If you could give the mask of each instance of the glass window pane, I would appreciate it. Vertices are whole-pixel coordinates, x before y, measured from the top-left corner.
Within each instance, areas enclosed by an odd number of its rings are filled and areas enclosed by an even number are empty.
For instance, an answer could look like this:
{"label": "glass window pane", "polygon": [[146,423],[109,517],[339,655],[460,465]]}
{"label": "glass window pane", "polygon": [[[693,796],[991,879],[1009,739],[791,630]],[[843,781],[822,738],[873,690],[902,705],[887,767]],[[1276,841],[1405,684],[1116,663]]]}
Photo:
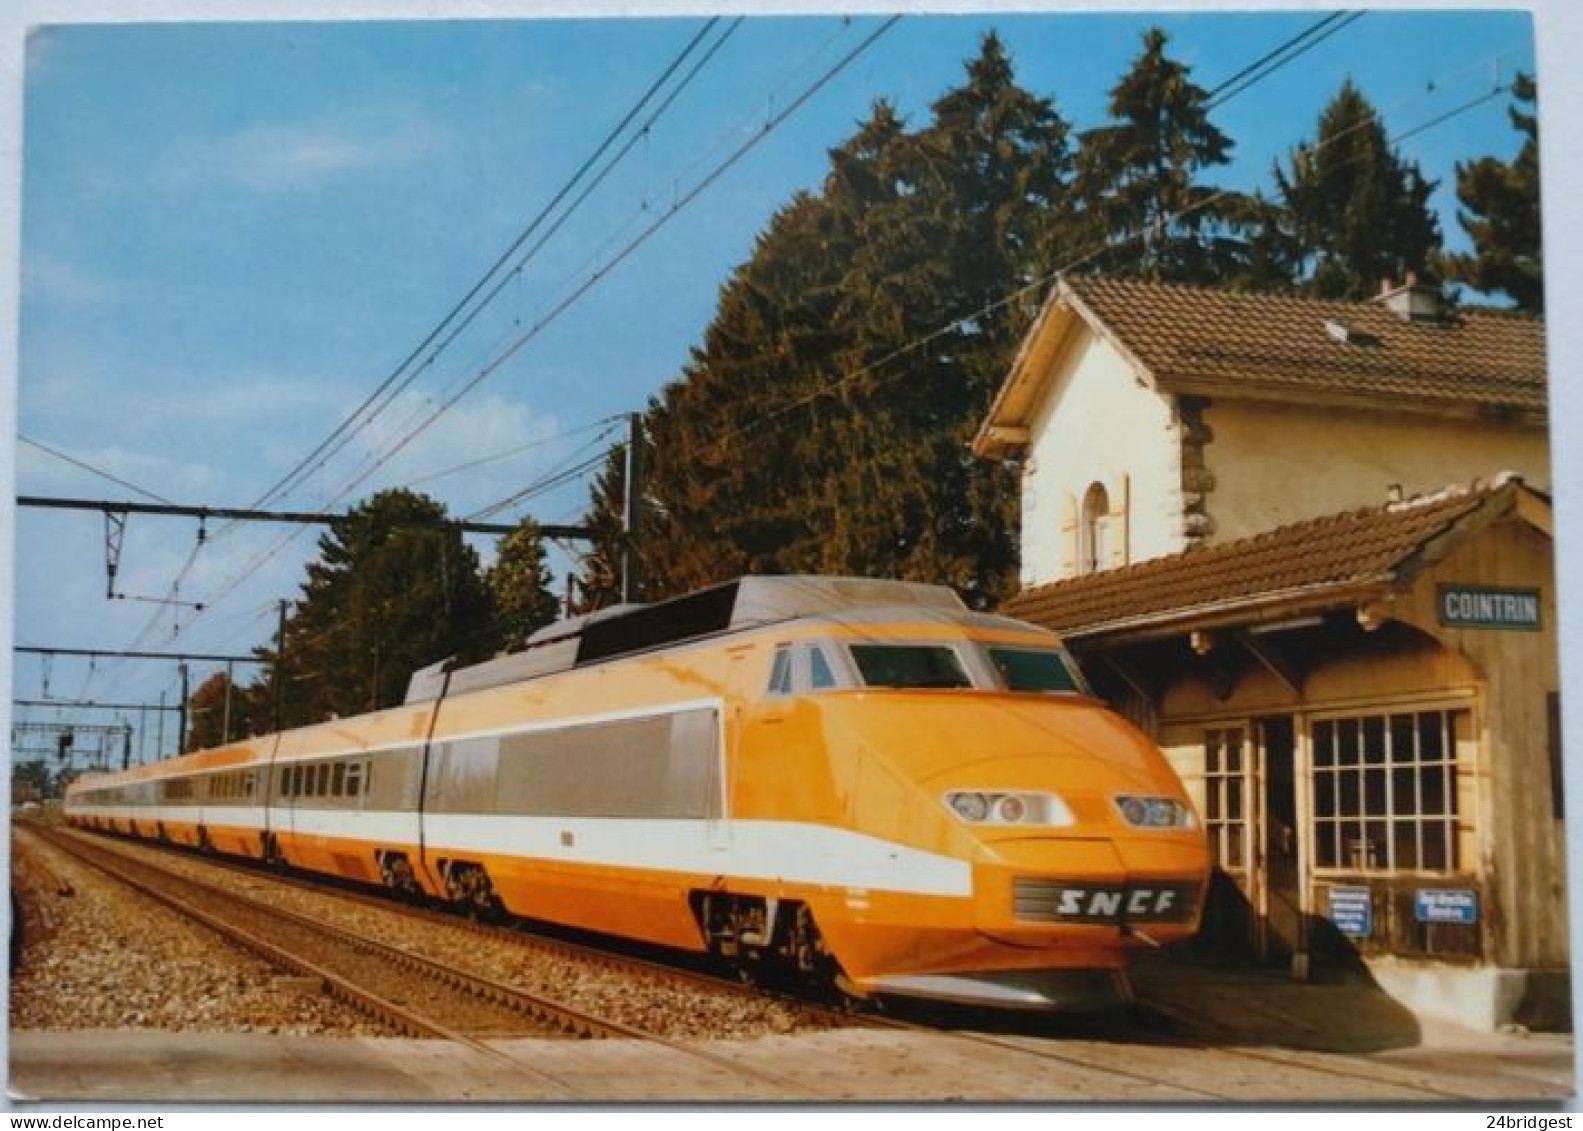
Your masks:
{"label": "glass window pane", "polygon": [[1387,813],[1386,781],[1386,772],[1381,769],[1371,769],[1364,772],[1365,812],[1370,815],[1383,815]]}
{"label": "glass window pane", "polygon": [[1364,833],[1367,853],[1365,867],[1372,869],[1383,869],[1388,867],[1388,829],[1386,823],[1381,821],[1372,821],[1365,824]]}
{"label": "glass window pane", "polygon": [[1386,727],[1384,717],[1370,717],[1362,720],[1362,732],[1363,760],[1370,764],[1384,762],[1386,756],[1385,743]]}
{"label": "glass window pane", "polygon": [[1335,728],[1333,723],[1321,720],[1313,725],[1313,758],[1315,767],[1329,767],[1335,763]]}
{"label": "glass window pane", "polygon": [[1447,794],[1444,766],[1425,766],[1419,770],[1421,797],[1421,813],[1425,815],[1441,815],[1447,812],[1446,804]]}
{"label": "glass window pane", "polygon": [[1336,798],[1335,775],[1329,772],[1315,774],[1315,813],[1317,818],[1333,817],[1336,813]]}
{"label": "glass window pane", "polygon": [[1343,766],[1358,765],[1359,759],[1360,726],[1357,719],[1338,720],[1336,731],[1337,764]]}
{"label": "glass window pane", "polygon": [[1410,821],[1397,821],[1392,826],[1393,865],[1396,869],[1415,870],[1420,867],[1417,845],[1418,822]]}
{"label": "glass window pane", "polygon": [[1423,826],[1423,857],[1422,868],[1429,870],[1444,870],[1452,866],[1447,849],[1448,834],[1450,826],[1444,821],[1426,821]]}
{"label": "glass window pane", "polygon": [[785,692],[790,690],[790,652],[788,648],[778,648],[774,656],[768,689],[772,692]]}
{"label": "glass window pane", "polygon": [[810,668],[810,684],[813,689],[818,690],[833,688],[837,686],[837,681],[822,650],[815,645],[809,652]]}
{"label": "glass window pane", "polygon": [[970,688],[971,683],[953,648],[940,645],[864,645],[851,645],[851,652],[866,686],[888,688]]}
{"label": "glass window pane", "polygon": [[1230,868],[1241,868],[1243,864],[1243,834],[1241,825],[1236,824],[1226,826],[1224,835],[1225,847],[1222,861],[1224,866]]}
{"label": "glass window pane", "polygon": [[1391,813],[1398,815],[1416,815],[1419,811],[1416,790],[1418,776],[1414,769],[1408,768],[1396,768],[1391,771]]}
{"label": "glass window pane", "polygon": [[1419,748],[1419,756],[1422,761],[1443,761],[1446,757],[1446,749],[1444,728],[1445,714],[1440,712],[1425,712],[1417,715],[1417,725]]}
{"label": "glass window pane", "polygon": [[1335,821],[1321,821],[1316,824],[1315,844],[1318,867],[1338,867],[1338,857],[1336,849],[1337,831]]}
{"label": "glass window pane", "polygon": [[1081,688],[1066,660],[1059,651],[1048,649],[1029,649],[994,647],[988,649],[989,655],[1009,690],[1037,692],[1077,692]]}
{"label": "glass window pane", "polygon": [[1359,775],[1354,771],[1342,772],[1338,775],[1339,797],[1337,812],[1341,815],[1355,815],[1361,813],[1361,802],[1359,790]]}
{"label": "glass window pane", "polygon": [[345,763],[337,762],[333,767],[331,790],[332,796],[342,796],[345,788],[345,773],[346,767]]}
{"label": "glass window pane", "polygon": [[1414,716],[1402,714],[1390,715],[1389,726],[1390,748],[1391,761],[1395,763],[1403,763],[1415,761],[1417,756],[1415,743],[1416,729]]}

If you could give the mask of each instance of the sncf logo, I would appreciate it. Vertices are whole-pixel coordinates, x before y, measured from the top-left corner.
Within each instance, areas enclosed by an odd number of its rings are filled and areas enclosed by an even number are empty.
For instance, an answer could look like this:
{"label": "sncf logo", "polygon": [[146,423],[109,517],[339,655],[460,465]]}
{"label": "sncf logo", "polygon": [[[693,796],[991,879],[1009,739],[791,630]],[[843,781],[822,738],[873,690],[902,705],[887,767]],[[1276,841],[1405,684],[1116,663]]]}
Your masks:
{"label": "sncf logo", "polygon": [[1177,921],[1190,918],[1193,908],[1194,889],[1190,884],[1124,885],[1057,885],[1041,893],[1042,909],[1050,918],[1076,922],[1132,923]]}

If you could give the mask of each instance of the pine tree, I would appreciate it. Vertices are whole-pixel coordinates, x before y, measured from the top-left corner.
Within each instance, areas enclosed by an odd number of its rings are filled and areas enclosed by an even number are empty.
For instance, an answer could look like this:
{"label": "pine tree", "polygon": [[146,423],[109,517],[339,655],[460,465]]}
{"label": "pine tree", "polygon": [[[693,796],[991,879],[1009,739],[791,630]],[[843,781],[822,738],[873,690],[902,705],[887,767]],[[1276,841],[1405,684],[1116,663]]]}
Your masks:
{"label": "pine tree", "polygon": [[1402,281],[1410,271],[1426,279],[1432,278],[1431,262],[1440,242],[1439,226],[1428,203],[1435,184],[1424,179],[1416,163],[1406,162],[1392,150],[1377,111],[1348,79],[1320,116],[1316,143],[1299,145],[1290,155],[1287,169],[1275,168],[1275,175],[1286,204],[1283,220],[1299,252],[1301,286],[1324,298],[1365,299],[1377,293],[1382,281]]}
{"label": "pine tree", "polygon": [[[1058,218],[1070,215],[1068,128],[1051,105],[1018,87],[1002,44],[991,34],[967,69],[966,81],[934,104],[929,125],[912,133],[887,102],[878,102],[851,138],[830,153],[830,168],[819,193],[801,193],[779,212],[722,291],[714,320],[683,373],[652,403],[645,419],[651,446],[645,490],[644,548],[645,594],[651,600],[747,573],[793,572],[852,573],[951,583],[983,603],[1003,593],[1015,578],[1014,473],[971,458],[968,442],[1002,377],[1004,359],[1025,327],[1029,309],[1006,298],[1038,275]],[[596,487],[590,522],[617,530],[619,469],[614,456]],[[608,600],[615,542],[593,553],[582,574],[587,601]]]}
{"label": "pine tree", "polygon": [[1167,35],[1156,27],[1143,34],[1143,50],[1111,93],[1108,111],[1113,123],[1083,133],[1078,154],[1077,192],[1083,208],[1082,232],[1087,251],[1103,248],[1082,260],[1080,269],[1170,281],[1212,283],[1235,274],[1246,252],[1234,222],[1237,212],[1233,195],[1197,181],[1204,170],[1229,163],[1233,142],[1209,120],[1207,92],[1189,80],[1189,68],[1165,55]]}
{"label": "pine tree", "polygon": [[1487,293],[1504,292],[1521,310],[1542,315],[1544,308],[1536,102],[1536,88],[1531,76],[1518,74],[1511,89],[1518,104],[1508,110],[1513,125],[1525,138],[1516,158],[1510,164],[1490,157],[1456,165],[1459,222],[1473,241],[1473,254],[1449,255],[1444,260],[1446,275]]}
{"label": "pine tree", "polygon": [[[688,591],[745,573],[783,572],[801,567],[815,551],[824,522],[806,507],[809,478],[820,459],[807,417],[799,416],[794,430],[765,422],[805,399],[827,380],[833,347],[843,332],[836,323],[837,281],[843,263],[854,251],[839,238],[830,210],[819,198],[803,193],[775,216],[751,257],[724,286],[713,323],[679,379],[669,384],[644,417],[649,442],[642,544],[664,546],[664,555],[643,556],[644,596],[649,599]],[[619,497],[607,497],[604,506],[619,515]]]}
{"label": "pine tree", "polygon": [[840,355],[841,368],[862,375],[843,389],[842,413],[832,424],[840,460],[823,481],[822,511],[832,517],[817,565],[822,571],[885,575],[954,585],[977,602],[990,603],[1010,586],[1015,569],[1014,507],[1017,491],[1009,468],[972,459],[967,443],[999,385],[1006,359],[1026,325],[1026,307],[1008,298],[1040,276],[1050,243],[1070,220],[1069,189],[1072,167],[1067,125],[1052,105],[1019,87],[1001,40],[991,33],[966,68],[966,82],[934,102],[929,126],[862,155],[888,190],[853,202],[853,176],[831,178],[825,194],[839,214],[857,216],[852,240],[859,249],[843,277],[843,322],[852,326],[852,346]]}
{"label": "pine tree", "polygon": [[[625,446],[617,445],[610,453],[590,489],[590,504],[583,523],[591,528],[595,535],[590,548],[583,558],[577,575],[572,609],[572,613],[585,613],[619,604],[622,596],[621,561],[625,480]],[[661,586],[651,584],[650,589],[657,594],[662,591]]]}
{"label": "pine tree", "polygon": [[502,648],[520,650],[536,630],[555,621],[560,613],[559,603],[551,588],[553,584],[539,527],[530,519],[524,519],[512,532],[502,537],[497,548],[497,559],[486,575],[486,582],[494,603]]}
{"label": "pine tree", "polygon": [[[278,665],[283,725],[295,725],[387,707],[401,702],[411,672],[448,656],[470,659],[491,655],[498,641],[489,594],[480,575],[477,554],[463,542],[459,528],[444,525],[445,509],[430,498],[402,489],[382,491],[336,520],[319,540],[320,558],[308,565],[302,596],[286,624],[284,663]],[[273,698],[274,684],[266,682],[256,689],[261,710],[265,697]],[[272,650],[259,649],[260,657],[273,662]]]}

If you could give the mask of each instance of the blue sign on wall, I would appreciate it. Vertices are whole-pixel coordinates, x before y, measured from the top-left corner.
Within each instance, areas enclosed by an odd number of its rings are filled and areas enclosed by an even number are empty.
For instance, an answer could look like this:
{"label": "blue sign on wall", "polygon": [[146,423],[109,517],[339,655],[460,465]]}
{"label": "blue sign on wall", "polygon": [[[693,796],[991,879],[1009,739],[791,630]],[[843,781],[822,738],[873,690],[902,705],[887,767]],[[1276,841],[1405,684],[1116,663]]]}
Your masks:
{"label": "blue sign on wall", "polygon": [[1333,887],[1328,889],[1329,903],[1329,918],[1342,934],[1354,937],[1366,938],[1372,934],[1372,906],[1370,889],[1361,887]]}
{"label": "blue sign on wall", "polygon": [[1415,905],[1415,916],[1418,921],[1428,923],[1444,923],[1473,924],[1478,921],[1478,898],[1476,890],[1447,890],[1422,889],[1416,892]]}

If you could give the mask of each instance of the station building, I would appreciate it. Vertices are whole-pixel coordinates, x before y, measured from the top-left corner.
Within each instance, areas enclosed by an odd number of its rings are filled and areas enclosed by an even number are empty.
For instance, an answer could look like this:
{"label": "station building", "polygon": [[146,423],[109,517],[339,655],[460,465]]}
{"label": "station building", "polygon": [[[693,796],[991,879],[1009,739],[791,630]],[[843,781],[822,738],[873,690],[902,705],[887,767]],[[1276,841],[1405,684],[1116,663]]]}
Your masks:
{"label": "station building", "polygon": [[1196,800],[1218,865],[1204,932],[1307,977],[1326,965],[1363,960],[1381,986],[1417,1009],[1480,1026],[1563,1023],[1569,998],[1559,685],[1542,322],[1510,313],[1443,310],[1427,287],[1396,288],[1372,303],[1334,303],[1115,280],[1060,281],[1031,330],[974,444],[980,456],[1020,461],[1023,481],[1023,587],[1003,611],[1061,632],[1103,695],[1158,740]]}

